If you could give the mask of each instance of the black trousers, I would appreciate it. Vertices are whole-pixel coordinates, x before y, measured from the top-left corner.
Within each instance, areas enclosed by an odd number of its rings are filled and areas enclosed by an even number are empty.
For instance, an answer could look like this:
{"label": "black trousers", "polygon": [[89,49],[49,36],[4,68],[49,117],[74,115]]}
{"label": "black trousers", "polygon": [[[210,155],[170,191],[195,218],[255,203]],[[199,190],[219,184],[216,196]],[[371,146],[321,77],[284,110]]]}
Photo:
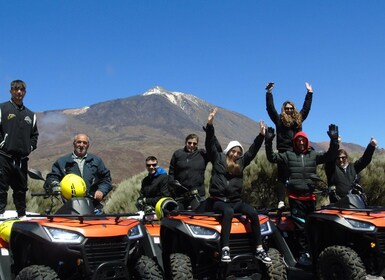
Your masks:
{"label": "black trousers", "polygon": [[295,229],[299,247],[300,249],[300,253],[308,252],[308,241],[306,237],[304,228],[307,216],[311,213],[315,211],[316,205],[316,201],[305,201],[289,198],[290,211],[295,223],[296,229]]}
{"label": "black trousers", "polygon": [[28,168],[27,164],[28,162],[28,158],[20,159],[14,159],[6,157],[7,156],[0,155],[0,214],[4,213],[5,209],[7,205],[7,199],[9,187],[13,190],[13,200],[19,217],[25,215],[26,211],[26,193],[28,189],[27,184]]}
{"label": "black trousers", "polygon": [[277,181],[275,187],[275,191],[279,202],[280,201],[284,201],[286,196],[286,182],[289,176],[288,177],[288,173],[287,166],[283,163],[278,163],[277,166]]}
{"label": "black trousers", "polygon": [[259,218],[257,213],[255,209],[251,206],[241,201],[237,202],[225,202],[220,200],[216,200],[213,204],[213,209],[214,211],[222,214],[221,240],[222,247],[229,246],[229,243],[232,221],[234,213],[241,213],[245,215],[250,219],[253,236],[253,243],[257,245],[262,245]]}

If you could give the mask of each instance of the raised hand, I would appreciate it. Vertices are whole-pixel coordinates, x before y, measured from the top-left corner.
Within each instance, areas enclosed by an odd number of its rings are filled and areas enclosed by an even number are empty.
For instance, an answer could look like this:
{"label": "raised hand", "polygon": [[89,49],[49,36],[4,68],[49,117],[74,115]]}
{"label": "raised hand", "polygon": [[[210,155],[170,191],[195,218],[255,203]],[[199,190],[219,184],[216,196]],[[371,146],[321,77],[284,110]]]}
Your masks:
{"label": "raised hand", "polygon": [[305,85],[308,92],[313,92],[312,87],[309,83],[305,82]]}
{"label": "raised hand", "polygon": [[338,141],[339,135],[338,126],[334,124],[330,124],[329,127],[329,131],[328,129],[327,133],[330,138],[330,139],[334,139]]}
{"label": "raised hand", "polygon": [[259,123],[260,134],[264,136],[266,135],[267,127],[267,125],[261,120]]}
{"label": "raised hand", "polygon": [[377,146],[377,140],[376,139],[372,137],[370,141],[370,144],[375,147]]}
{"label": "raised hand", "polygon": [[218,110],[218,108],[216,107],[212,109],[210,109],[208,117],[208,124],[212,125],[216,114]]}
{"label": "raised hand", "polygon": [[274,83],[273,82],[269,82],[266,86],[265,90],[269,92],[271,92],[274,87]]}

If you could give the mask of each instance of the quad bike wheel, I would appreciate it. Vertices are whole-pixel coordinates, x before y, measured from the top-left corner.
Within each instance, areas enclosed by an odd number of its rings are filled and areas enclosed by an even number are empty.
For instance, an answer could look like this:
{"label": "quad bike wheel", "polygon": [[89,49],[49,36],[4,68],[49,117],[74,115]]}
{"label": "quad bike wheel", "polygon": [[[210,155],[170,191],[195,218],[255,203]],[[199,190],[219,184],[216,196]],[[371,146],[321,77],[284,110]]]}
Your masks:
{"label": "quad bike wheel", "polygon": [[283,258],[279,252],[279,251],[273,248],[270,248],[268,252],[269,256],[272,260],[272,264],[266,266],[266,277],[264,277],[264,279],[271,280],[286,280],[287,278],[287,273],[285,264]]}
{"label": "quad bike wheel", "polygon": [[320,280],[338,280],[342,279],[349,280],[362,280],[366,278],[366,271],[363,263],[361,259],[355,251],[347,247],[341,246],[331,246],[323,250],[319,256],[317,264],[317,274]]}
{"label": "quad bike wheel", "polygon": [[180,253],[175,253],[170,255],[171,276],[173,280],[191,280],[193,279],[192,266],[191,262],[190,257],[184,254]]}
{"label": "quad bike wheel", "polygon": [[26,267],[21,270],[15,279],[16,280],[60,280],[60,279],[55,271],[51,268],[47,266],[39,265],[32,265],[27,267]]}
{"label": "quad bike wheel", "polygon": [[134,279],[151,280],[163,280],[163,275],[161,270],[158,264],[153,260],[147,256],[142,256],[140,257],[135,266],[135,272],[136,278]]}

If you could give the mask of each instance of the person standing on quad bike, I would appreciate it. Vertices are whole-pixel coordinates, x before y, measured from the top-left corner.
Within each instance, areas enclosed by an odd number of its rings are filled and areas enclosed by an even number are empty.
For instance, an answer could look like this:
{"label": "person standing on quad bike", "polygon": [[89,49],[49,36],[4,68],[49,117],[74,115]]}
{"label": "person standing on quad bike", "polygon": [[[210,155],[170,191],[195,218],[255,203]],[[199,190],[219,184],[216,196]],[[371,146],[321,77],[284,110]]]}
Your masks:
{"label": "person standing on quad bike", "polygon": [[260,124],[260,132],[249,149],[245,154],[242,145],[237,141],[231,141],[223,152],[217,150],[218,146],[215,135],[213,123],[217,108],[210,111],[206,128],[206,148],[212,160],[212,171],[209,191],[213,204],[213,210],[222,214],[221,242],[222,250],[221,262],[231,262],[229,243],[232,221],[235,212],[241,213],[247,216],[251,222],[251,227],[253,234],[253,244],[256,244],[255,256],[264,263],[271,265],[272,261],[262,246],[259,219],[257,212],[252,206],[242,201],[241,197],[241,193],[243,185],[243,171],[251,162],[256,156],[263,142],[266,128],[262,121]]}
{"label": "person standing on quad bike", "polygon": [[364,152],[361,158],[360,158],[353,163],[349,163],[349,156],[346,150],[342,149],[338,149],[338,155],[335,161],[329,162],[325,164],[325,171],[327,178],[328,186],[336,186],[335,193],[330,194],[330,202],[335,202],[340,199],[344,197],[348,194],[352,187],[352,185],[357,176],[363,169],[367,167],[371,161],[377,144],[377,139],[371,138],[370,142]]}
{"label": "person standing on quad bike", "polygon": [[[185,195],[185,192],[197,190],[200,197],[205,197],[205,193],[204,178],[206,166],[209,161],[208,155],[204,149],[198,149],[199,137],[195,134],[189,134],[185,139],[185,144],[184,148],[176,150],[173,154],[170,161],[169,172],[170,192],[175,199]],[[188,209],[190,203],[189,199],[181,200],[181,208]],[[173,185],[178,185],[178,183],[184,187],[179,189],[173,188]],[[192,196],[190,200],[194,199]]]}
{"label": "person standing on quad bike", "polygon": [[[302,131],[302,122],[306,119],[311,108],[313,93],[311,85],[306,82],[305,84],[307,91],[302,109],[298,111],[294,103],[290,101],[285,101],[282,106],[280,115],[275,108],[272,92],[275,83],[268,83],[266,87],[266,109],[270,118],[275,123],[277,136],[276,145],[278,152],[282,153],[289,150],[293,151],[293,144],[292,139],[296,133]],[[284,203],[286,192],[285,184],[288,177],[286,166],[279,163],[277,165],[277,181],[276,190],[278,201],[278,209],[285,207]]]}
{"label": "person standing on quad bike", "polygon": [[15,80],[10,83],[11,89],[10,88],[11,99],[7,102],[0,104],[0,216],[4,214],[7,203],[7,194],[10,186],[13,191],[13,199],[17,212],[18,217],[23,217],[26,213],[26,199],[28,171],[28,155],[37,148],[38,134],[37,121],[36,114],[23,105],[23,100],[26,94],[26,82],[19,80]]}
{"label": "person standing on quad bike", "polygon": [[169,197],[170,195],[168,188],[168,176],[166,170],[159,166],[158,165],[158,159],[154,156],[148,156],[145,161],[146,166],[148,174],[142,181],[140,195],[136,203],[136,207],[140,210],[147,211],[154,210],[157,202],[163,197]]}
{"label": "person standing on quad bike", "polygon": [[71,153],[59,158],[53,165],[51,171],[47,176],[44,187],[47,192],[60,191],[60,181],[68,174],[75,174],[83,178],[87,186],[87,195],[93,197],[93,200],[95,208],[95,213],[101,213],[103,206],[101,202],[112,189],[112,182],[109,169],[107,169],[101,158],[93,154],[87,153],[90,143],[89,137],[85,134],[77,134],[74,138],[73,143],[74,151]]}
{"label": "person standing on quad bike", "polygon": [[311,177],[316,175],[317,165],[332,161],[336,158],[339,146],[338,135],[338,127],[334,125],[330,125],[327,133],[330,138],[330,144],[327,152],[316,152],[310,145],[307,135],[303,132],[297,132],[293,138],[293,151],[288,151],[281,153],[274,153],[272,147],[272,143],[275,136],[273,128],[268,127],[265,137],[265,146],[267,159],[272,163],[284,164],[287,168],[289,177],[286,184],[289,200],[290,211],[296,225],[297,233],[301,254],[299,261],[302,264],[310,264],[310,256],[308,252],[308,248],[304,230],[304,226],[307,215],[314,211],[316,206],[316,198],[314,192],[315,187]]}

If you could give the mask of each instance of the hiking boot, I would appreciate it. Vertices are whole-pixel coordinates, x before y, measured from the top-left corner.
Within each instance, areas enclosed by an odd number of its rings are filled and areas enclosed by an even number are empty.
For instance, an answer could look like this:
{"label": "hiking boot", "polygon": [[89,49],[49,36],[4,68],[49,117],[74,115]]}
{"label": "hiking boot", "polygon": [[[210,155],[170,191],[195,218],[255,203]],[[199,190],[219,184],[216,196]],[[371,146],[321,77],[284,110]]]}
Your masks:
{"label": "hiking boot", "polygon": [[309,253],[302,253],[299,259],[298,260],[298,264],[305,266],[310,266],[312,263],[311,258]]}
{"label": "hiking boot", "polygon": [[266,251],[262,248],[263,249],[257,249],[255,254],[256,258],[266,264],[271,264],[272,262],[271,258],[268,255]]}
{"label": "hiking boot", "polygon": [[230,252],[230,248],[227,246],[226,246],[222,248],[222,252],[221,261],[224,262],[231,262]]}
{"label": "hiking boot", "polygon": [[281,209],[285,207],[285,205],[284,201],[279,201],[278,205],[278,209]]}

